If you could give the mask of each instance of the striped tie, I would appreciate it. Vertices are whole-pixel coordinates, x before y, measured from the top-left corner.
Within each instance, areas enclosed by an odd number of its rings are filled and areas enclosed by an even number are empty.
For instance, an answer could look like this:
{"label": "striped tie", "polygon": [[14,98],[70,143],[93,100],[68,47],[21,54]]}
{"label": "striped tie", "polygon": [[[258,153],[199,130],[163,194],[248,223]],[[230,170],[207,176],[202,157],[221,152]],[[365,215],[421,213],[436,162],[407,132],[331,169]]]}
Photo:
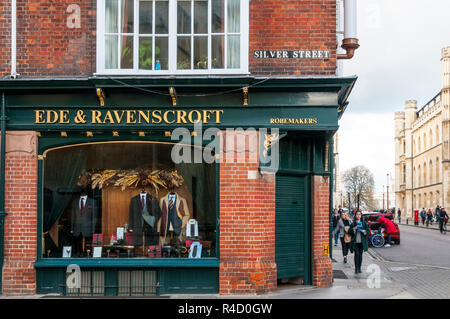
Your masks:
{"label": "striped tie", "polygon": [[172,209],[173,207],[173,198],[170,198],[169,203],[169,209]]}

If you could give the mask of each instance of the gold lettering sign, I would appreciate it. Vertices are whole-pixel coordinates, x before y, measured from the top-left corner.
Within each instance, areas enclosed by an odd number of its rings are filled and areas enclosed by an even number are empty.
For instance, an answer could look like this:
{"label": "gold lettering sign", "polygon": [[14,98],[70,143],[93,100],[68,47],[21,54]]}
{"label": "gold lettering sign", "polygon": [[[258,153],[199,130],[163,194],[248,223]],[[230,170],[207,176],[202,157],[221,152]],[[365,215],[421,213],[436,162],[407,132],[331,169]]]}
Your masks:
{"label": "gold lettering sign", "polygon": [[318,119],[316,118],[271,118],[270,120],[270,124],[292,125],[314,125],[318,124]]}
{"label": "gold lettering sign", "polygon": [[[35,110],[35,124],[71,124],[71,122],[75,124],[107,124],[111,125],[126,124],[132,125],[133,124],[193,124],[199,122],[203,124],[221,124],[221,117],[225,111],[221,110],[151,110],[77,110],[73,111],[65,110]],[[71,117],[72,112],[73,120]]]}

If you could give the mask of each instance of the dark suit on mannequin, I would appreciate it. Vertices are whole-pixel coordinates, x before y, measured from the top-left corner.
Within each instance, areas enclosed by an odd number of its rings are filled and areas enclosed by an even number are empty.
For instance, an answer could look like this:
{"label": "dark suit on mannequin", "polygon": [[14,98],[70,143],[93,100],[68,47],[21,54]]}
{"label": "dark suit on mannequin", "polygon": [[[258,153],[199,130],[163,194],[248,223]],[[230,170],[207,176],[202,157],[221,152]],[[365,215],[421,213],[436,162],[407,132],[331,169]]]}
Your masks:
{"label": "dark suit on mannequin", "polygon": [[98,211],[97,202],[93,199],[86,196],[85,199],[81,205],[81,199],[83,196],[77,198],[73,200],[71,208],[71,218],[72,216],[71,231],[72,235],[74,239],[75,252],[79,248],[82,237],[91,238],[93,233],[95,232]]}
{"label": "dark suit on mannequin", "polygon": [[160,218],[162,213],[157,200],[150,194],[146,192],[146,200],[145,200],[147,212],[154,217],[155,221],[153,228],[144,221],[143,213],[143,209],[141,199],[141,193],[134,197],[130,200],[129,217],[129,226],[133,233],[133,242],[135,246],[143,245],[143,236],[145,233],[145,244],[148,245],[153,244],[158,242],[158,234],[156,230],[156,221]]}

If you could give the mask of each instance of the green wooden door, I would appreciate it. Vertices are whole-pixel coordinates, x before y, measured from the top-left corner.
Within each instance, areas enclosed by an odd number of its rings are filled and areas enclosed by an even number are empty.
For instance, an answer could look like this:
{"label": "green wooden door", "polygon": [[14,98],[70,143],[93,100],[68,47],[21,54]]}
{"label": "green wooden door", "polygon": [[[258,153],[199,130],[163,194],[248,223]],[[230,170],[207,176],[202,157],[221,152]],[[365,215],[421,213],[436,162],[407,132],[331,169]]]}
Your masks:
{"label": "green wooden door", "polygon": [[307,204],[306,195],[307,191],[306,187],[306,177],[291,176],[285,175],[277,175],[276,182],[276,214],[275,229],[276,237],[275,248],[277,268],[277,279],[301,277],[305,277],[307,270],[306,253],[308,244],[305,240],[306,224],[306,214]]}

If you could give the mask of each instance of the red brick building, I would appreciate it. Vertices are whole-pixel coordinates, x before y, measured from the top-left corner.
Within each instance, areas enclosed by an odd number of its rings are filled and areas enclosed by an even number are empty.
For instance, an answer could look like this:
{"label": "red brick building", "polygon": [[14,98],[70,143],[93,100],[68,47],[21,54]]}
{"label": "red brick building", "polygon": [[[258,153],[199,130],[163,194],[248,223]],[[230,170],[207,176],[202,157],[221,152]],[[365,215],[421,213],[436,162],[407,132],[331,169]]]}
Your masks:
{"label": "red brick building", "polygon": [[[330,192],[332,185],[333,139],[356,77],[338,77],[338,58],[351,58],[358,45],[352,28],[356,1],[346,0],[345,54],[337,53],[342,40],[337,29],[343,1],[327,0],[250,1],[245,0],[116,0],[38,1],[16,0],[0,5],[0,91],[2,95],[1,131],[0,232],[1,292],[6,295],[17,294],[138,295],[180,293],[261,294],[276,290],[279,283],[289,280],[308,285],[323,286],[332,285],[332,266],[328,251],[329,238]],[[177,161],[176,148],[181,140],[188,154],[184,161]],[[203,150],[199,160],[195,161],[196,150]],[[213,160],[205,159],[209,151]]]}

